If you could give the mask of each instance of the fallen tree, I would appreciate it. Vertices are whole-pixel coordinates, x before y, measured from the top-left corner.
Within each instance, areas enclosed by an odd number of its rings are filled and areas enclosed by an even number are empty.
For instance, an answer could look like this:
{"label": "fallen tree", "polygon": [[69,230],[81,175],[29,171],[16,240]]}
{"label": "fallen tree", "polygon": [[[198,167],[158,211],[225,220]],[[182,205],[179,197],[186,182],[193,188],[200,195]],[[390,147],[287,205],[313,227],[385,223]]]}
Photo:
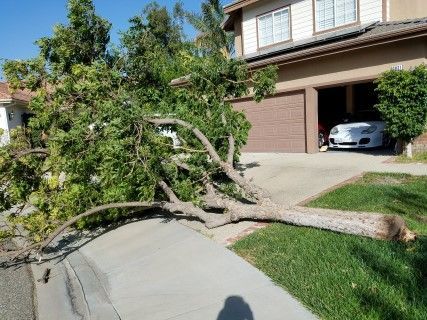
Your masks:
{"label": "fallen tree", "polygon": [[[401,217],[381,214],[285,207],[272,201],[267,191],[249,181],[234,168],[242,147],[246,142],[250,125],[243,113],[235,111],[227,98],[245,96],[251,89],[257,101],[274,92],[276,73],[273,67],[252,72],[243,61],[226,59],[222,54],[220,41],[226,41],[227,37],[218,37],[209,49],[201,53],[182,40],[179,27],[165,9],[152,4],[146,11],[145,18],[135,17],[123,40],[126,51],[119,54],[107,52],[109,24],[95,15],[91,0],[70,0],[70,24],[56,28],[52,39],[42,39],[40,56],[30,61],[10,61],[5,64],[5,75],[14,88],[25,87],[35,92],[29,107],[34,113],[27,126],[13,130],[10,144],[0,147],[0,209],[7,210],[18,205],[21,209],[7,216],[7,224],[0,234],[1,239],[6,240],[18,236],[25,237],[27,245],[15,251],[5,251],[0,254],[14,258],[23,257],[32,252],[43,253],[53,240],[70,227],[88,229],[130,217],[133,212],[150,209],[176,216],[201,220],[209,229],[244,220],[273,221],[386,240],[410,241],[415,238]],[[169,82],[184,73],[188,74],[186,87],[170,88]],[[181,142],[179,146],[169,139],[172,134]],[[34,208],[30,213],[23,213],[25,205]],[[159,20],[164,24],[158,29]]]}
{"label": "fallen tree", "polygon": [[[179,119],[149,119],[148,122],[159,125],[172,124],[179,124],[192,131],[205,147],[209,155],[219,166],[228,177],[244,190],[243,191],[255,201],[250,204],[235,200],[217,190],[212,184],[206,172],[204,172],[205,187],[202,207],[197,206],[191,202],[184,202],[179,199],[167,183],[163,180],[159,182],[159,186],[170,201],[156,202],[130,202],[106,204],[92,208],[72,218],[53,231],[48,238],[39,243],[35,243],[23,248],[1,254],[15,258],[31,250],[36,250],[40,255],[52,241],[61,233],[82,219],[110,209],[137,208],[150,209],[157,208],[178,215],[196,218],[204,222],[207,228],[214,228],[244,220],[256,220],[278,222],[299,226],[313,227],[337,232],[386,240],[413,241],[416,235],[408,229],[403,219],[398,216],[359,212],[349,212],[323,209],[297,208],[287,208],[270,200],[265,191],[251,183],[238,173],[229,163],[222,161],[218,154],[204,134],[198,129]],[[181,162],[180,166],[189,172],[190,167]],[[203,209],[220,209],[222,212],[209,212]],[[229,148],[234,150],[234,145],[230,144]],[[33,154],[30,149],[26,154]]]}

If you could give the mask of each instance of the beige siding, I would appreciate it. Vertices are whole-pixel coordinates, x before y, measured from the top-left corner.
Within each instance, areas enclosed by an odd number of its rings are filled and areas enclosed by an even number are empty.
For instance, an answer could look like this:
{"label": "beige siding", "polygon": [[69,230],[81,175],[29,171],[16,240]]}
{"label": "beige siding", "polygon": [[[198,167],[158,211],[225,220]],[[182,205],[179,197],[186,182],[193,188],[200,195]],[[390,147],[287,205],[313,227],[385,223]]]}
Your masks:
{"label": "beige siding", "polygon": [[390,21],[410,19],[418,18],[427,17],[427,0],[387,0],[388,5],[387,16]]}
{"label": "beige siding", "polygon": [[[243,26],[244,54],[256,53],[258,45],[257,40],[257,16],[267,12],[284,6],[290,3],[289,1],[277,0],[271,1],[261,1],[243,9]],[[309,0],[302,0],[307,1]]]}
{"label": "beige siding", "polygon": [[379,21],[382,21],[382,7],[383,1],[381,0],[360,0],[360,21],[362,24]]}
{"label": "beige siding", "polygon": [[310,0],[305,0],[303,1],[292,1],[291,10],[292,32],[291,38],[296,41],[312,37],[313,35],[313,2]]}
{"label": "beige siding", "polygon": [[[271,1],[261,1],[243,8],[242,20],[243,36],[243,54],[248,55],[256,53],[258,49],[257,28],[257,16],[270,11],[289,5],[291,9],[291,37],[294,42],[312,37],[314,32],[313,27],[313,0],[273,0]],[[379,21],[383,20],[382,19],[383,8],[382,10],[383,0],[360,0],[360,20],[362,24]]]}
{"label": "beige siding", "polygon": [[271,1],[262,1],[243,9],[243,30],[244,52],[245,55],[256,53],[258,48],[257,37],[257,16],[270,11],[286,6],[290,5],[291,11],[291,38],[296,41],[312,37],[313,35],[313,9],[312,0],[275,0]]}
{"label": "beige siding", "polygon": [[405,70],[422,63],[427,63],[426,55],[427,53],[427,37],[413,39],[346,52],[334,54],[320,58],[296,63],[282,65],[279,69],[279,78],[276,86],[278,90],[294,90],[300,88],[315,86],[316,87],[326,85],[330,83],[346,82],[356,78],[376,78],[385,71],[390,70],[392,66],[402,65]]}

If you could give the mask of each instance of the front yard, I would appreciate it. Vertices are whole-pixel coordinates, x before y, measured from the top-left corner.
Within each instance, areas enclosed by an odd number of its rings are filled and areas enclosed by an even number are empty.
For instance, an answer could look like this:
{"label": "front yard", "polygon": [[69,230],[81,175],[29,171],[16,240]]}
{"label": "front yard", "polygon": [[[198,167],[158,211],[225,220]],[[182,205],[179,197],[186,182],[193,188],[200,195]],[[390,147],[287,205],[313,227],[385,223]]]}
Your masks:
{"label": "front yard", "polygon": [[427,163],[427,152],[420,152],[422,153],[418,153],[414,154],[413,158],[409,158],[404,155],[401,155],[396,158],[396,162],[405,163]]}
{"label": "front yard", "polygon": [[369,173],[354,183],[335,190],[311,202],[308,206],[400,214],[407,222],[410,228],[419,234],[418,240],[409,244],[373,240],[309,228],[302,228],[278,224],[274,224],[239,241],[231,248],[237,253],[263,271],[277,283],[285,288],[322,319],[427,319],[427,176],[420,177],[398,174],[387,174]]}

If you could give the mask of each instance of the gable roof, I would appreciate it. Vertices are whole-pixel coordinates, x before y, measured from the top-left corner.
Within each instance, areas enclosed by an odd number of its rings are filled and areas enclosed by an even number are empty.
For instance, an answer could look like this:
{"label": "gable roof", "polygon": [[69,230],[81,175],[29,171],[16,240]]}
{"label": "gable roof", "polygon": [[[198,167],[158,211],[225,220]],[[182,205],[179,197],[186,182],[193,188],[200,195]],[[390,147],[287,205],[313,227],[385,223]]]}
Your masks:
{"label": "gable roof", "polygon": [[20,90],[20,89],[16,90],[12,93],[7,82],[1,82],[0,80],[0,101],[3,100],[14,100],[27,103],[31,100],[32,95],[30,91],[25,89],[24,90]]}

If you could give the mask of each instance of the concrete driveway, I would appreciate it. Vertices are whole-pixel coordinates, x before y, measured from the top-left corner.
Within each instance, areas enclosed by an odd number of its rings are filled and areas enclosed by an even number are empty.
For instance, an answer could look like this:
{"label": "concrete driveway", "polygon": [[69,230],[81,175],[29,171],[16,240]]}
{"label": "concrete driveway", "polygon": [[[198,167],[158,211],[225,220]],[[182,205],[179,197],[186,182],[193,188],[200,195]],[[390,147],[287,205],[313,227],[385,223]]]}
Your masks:
{"label": "concrete driveway", "polygon": [[245,176],[252,179],[257,184],[267,189],[271,193],[274,200],[283,204],[293,206],[349,179],[368,171],[381,172],[398,172],[419,175],[427,175],[427,164],[399,164],[391,162],[392,156],[381,150],[375,151],[354,152],[344,151],[329,151],[325,153],[309,154],[246,153],[241,156],[241,169]]}

